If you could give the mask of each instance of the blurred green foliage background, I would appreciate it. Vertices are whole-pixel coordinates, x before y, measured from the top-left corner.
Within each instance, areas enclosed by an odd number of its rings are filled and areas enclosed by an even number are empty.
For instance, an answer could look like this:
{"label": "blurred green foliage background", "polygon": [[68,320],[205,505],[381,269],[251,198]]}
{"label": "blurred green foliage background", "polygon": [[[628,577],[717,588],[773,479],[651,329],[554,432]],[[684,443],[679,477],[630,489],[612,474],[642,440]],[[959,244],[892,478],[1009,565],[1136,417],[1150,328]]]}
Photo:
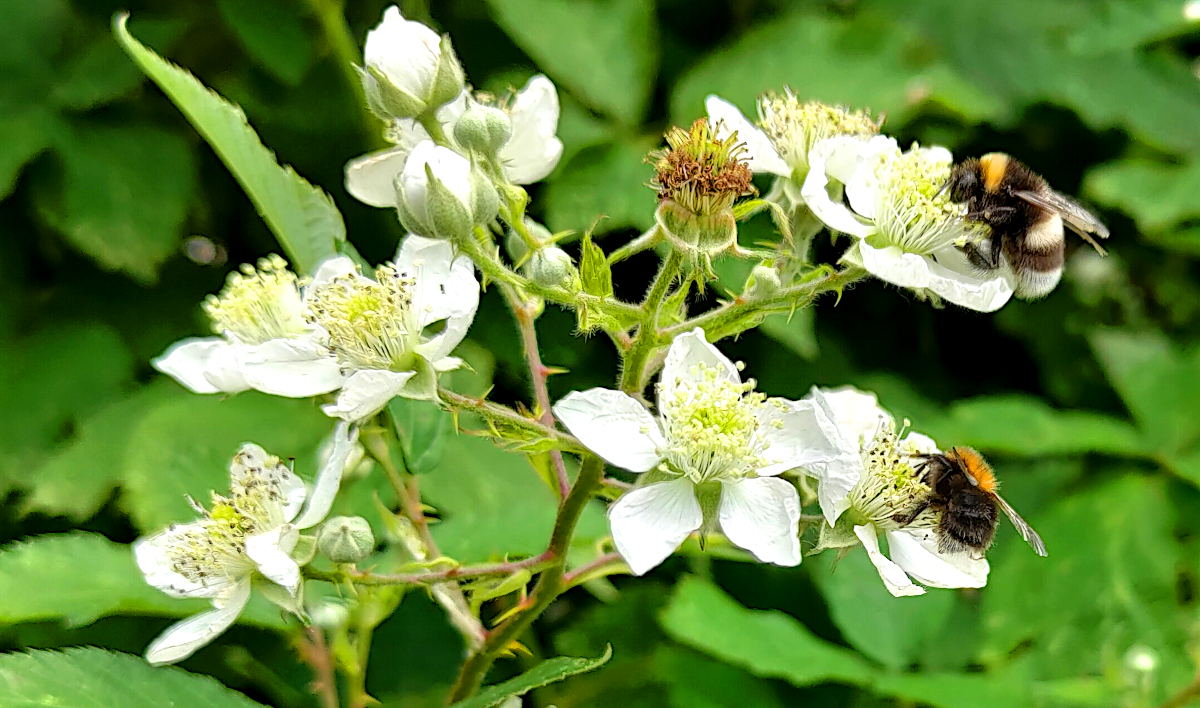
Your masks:
{"label": "blurred green foliage background", "polygon": [[[525,705],[703,708],[743,706],[1166,706],[1196,675],[1200,444],[1200,7],[1175,0],[657,0],[449,0],[401,3],[405,14],[449,32],[475,86],[500,91],[541,70],[559,86],[566,155],[546,183],[534,188],[532,213],[555,230],[596,228],[607,251],[653,223],[645,156],[667,127],[698,118],[705,95],[716,92],[750,111],[757,93],[789,86],[801,96],[887,113],[886,130],[906,142],[944,144],[961,156],[1005,150],[1096,207],[1113,231],[1107,260],[1071,241],[1065,282],[1044,302],[1013,302],[995,315],[931,307],[873,281],[789,320],[780,316],[724,347],[772,394],[798,399],[811,385],[859,385],[942,444],[976,445],[994,460],[1007,497],[1045,537],[1051,556],[1038,559],[1009,529],[1000,532],[986,589],[890,597],[860,550],[833,566],[828,553],[791,570],[691,556],[675,557],[644,579],[615,578],[616,592],[574,590],[550,609],[526,641],[534,656],[501,662],[493,681],[552,655],[597,656],[614,645],[608,666],[532,693]],[[389,257],[402,233],[391,212],[359,205],[341,187],[344,161],[380,145],[380,126],[357,104],[339,48],[336,0],[0,0],[0,600],[0,651],[92,645],[137,654],[168,621],[197,609],[145,586],[125,544],[189,513],[182,495],[224,485],[227,457],[246,439],[296,460],[299,473],[312,475],[314,448],[329,424],[313,403],[246,394],[227,399],[189,395],[147,364],[176,338],[205,332],[197,303],[237,265],[278,249],[253,207],[206,144],[117,47],[108,28],[113,12],[130,9],[132,33],[242,107],[268,147],[335,198],[353,243],[373,263]],[[460,435],[425,474],[443,549],[465,561],[542,550],[554,515],[554,499],[521,458]],[[414,590],[376,636],[368,689],[389,707],[439,705],[461,659],[463,645],[433,603]],[[278,611],[257,605],[231,633],[184,664],[270,706],[313,706],[308,671],[282,636]],[[486,296],[463,353],[479,373],[454,385],[508,402],[527,399],[519,343],[496,292]],[[615,358],[606,340],[574,338],[571,314],[551,309],[539,321],[546,363],[571,370],[551,379],[552,395],[613,381]],[[655,269],[653,254],[642,254],[617,271],[617,295],[638,296]],[[347,0],[343,14],[357,43],[382,15],[383,1]],[[0,686],[15,679],[73,681],[67,670],[39,674],[12,654],[0,655]],[[368,512],[374,480],[353,482],[344,510]],[[147,668],[111,657],[90,658],[133,683]],[[606,535],[599,506],[580,529],[584,545]],[[741,232],[744,244],[770,238],[769,219],[760,217]],[[207,692],[180,684],[177,705],[206,705]],[[748,266],[722,263],[722,275],[736,288]],[[93,696],[123,696],[121,683],[93,686]],[[832,261],[839,250],[826,243],[817,254]]]}

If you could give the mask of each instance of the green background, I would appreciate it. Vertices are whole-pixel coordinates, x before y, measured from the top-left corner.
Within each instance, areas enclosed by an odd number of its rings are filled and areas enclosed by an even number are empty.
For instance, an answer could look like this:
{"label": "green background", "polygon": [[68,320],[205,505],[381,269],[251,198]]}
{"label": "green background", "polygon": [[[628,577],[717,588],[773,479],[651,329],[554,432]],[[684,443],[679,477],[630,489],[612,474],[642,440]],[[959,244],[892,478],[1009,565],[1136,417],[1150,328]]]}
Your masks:
{"label": "green background", "polygon": [[[682,553],[646,577],[572,591],[553,606],[524,641],[534,656],[501,661],[490,680],[500,680],[552,655],[598,656],[614,645],[608,666],[531,693],[525,705],[703,708],[722,706],[1157,706],[1185,688],[1196,673],[1200,456],[1200,110],[1200,31],[1179,1],[777,0],[452,0],[402,3],[405,13],[449,33],[474,85],[500,92],[544,71],[560,89],[565,156],[547,182],[532,188],[532,213],[554,230],[597,228],[598,244],[610,251],[652,223],[651,171],[642,159],[667,127],[700,117],[705,95],[716,92],[751,112],[756,94],[789,86],[801,96],[887,113],[886,131],[907,143],[943,144],[962,156],[1005,150],[1094,207],[1112,229],[1107,260],[1070,238],[1064,283],[1043,302],[1013,302],[994,315],[930,307],[902,291],[869,281],[723,345],[771,395],[800,398],[811,385],[858,385],[943,445],[974,444],[994,461],[1007,498],[1043,534],[1051,555],[1038,559],[1005,525],[992,551],[990,583],[980,591],[932,590],[922,598],[891,598],[860,550],[835,563],[828,553],[786,570]],[[341,186],[344,162],[381,144],[379,125],[356,104],[334,37],[317,19],[327,0],[184,1],[0,0],[0,517],[0,652],[88,645],[137,654],[168,622],[203,606],[170,599],[143,584],[125,544],[189,513],[182,495],[224,485],[226,460],[244,439],[297,459],[297,471],[311,479],[315,446],[330,425],[313,403],[246,394],[231,398],[194,396],[152,371],[148,362],[174,340],[206,331],[197,303],[234,267],[279,249],[253,207],[211,149],[123,54],[108,31],[112,13],[129,9],[131,33],[238,104],[278,158],[333,195],[357,249],[372,263],[388,259],[402,233],[392,214],[356,203]],[[522,458],[461,435],[436,452],[422,488],[442,519],[435,530],[444,549],[467,561],[542,550],[553,518],[553,496]],[[250,705],[212,683],[90,650],[64,654],[0,655],[0,707],[34,701],[37,686],[81,682],[73,705],[127,705],[142,680],[181,705]],[[439,705],[464,649],[435,606],[415,590],[377,633],[367,688],[388,707]],[[313,706],[309,672],[281,634],[278,611],[256,603],[235,629],[183,665],[271,706]],[[453,387],[510,402],[527,399],[519,342],[497,293],[489,292],[462,352],[479,374],[454,378]],[[551,395],[614,381],[616,358],[604,338],[576,339],[571,314],[550,307],[539,321],[545,363],[571,371],[551,379]],[[643,253],[616,270],[617,295],[636,299],[654,272],[655,256]],[[349,0],[344,13],[359,45],[385,5]],[[377,474],[351,483],[341,511],[369,512]],[[769,220],[762,215],[741,229],[744,245],[771,238]],[[581,548],[605,535],[600,507],[580,527]],[[721,262],[722,283],[737,289],[749,265]],[[830,262],[840,251],[825,241],[815,253]],[[1152,656],[1152,670],[1136,670],[1134,655]]]}

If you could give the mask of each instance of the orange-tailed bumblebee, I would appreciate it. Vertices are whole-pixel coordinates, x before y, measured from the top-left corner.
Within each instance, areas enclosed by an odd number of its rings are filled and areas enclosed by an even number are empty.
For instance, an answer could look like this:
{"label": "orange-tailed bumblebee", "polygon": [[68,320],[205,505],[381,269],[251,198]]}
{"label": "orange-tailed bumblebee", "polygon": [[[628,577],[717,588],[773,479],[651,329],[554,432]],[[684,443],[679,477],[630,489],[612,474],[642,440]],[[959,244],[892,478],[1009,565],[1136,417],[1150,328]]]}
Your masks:
{"label": "orange-tailed bumblebee", "polygon": [[1076,232],[1104,256],[1106,252],[1091,235],[1108,239],[1109,231],[1093,214],[1070,198],[1051,189],[1045,180],[1022,163],[1003,153],[990,153],[978,158],[971,158],[955,165],[944,189],[948,189],[951,201],[968,205],[966,219],[986,224],[991,229],[991,237],[981,242],[966,244],[962,249],[973,266],[984,271],[994,271],[1003,267],[1002,259],[1012,271],[1017,282],[1015,296],[1025,299],[1035,299],[1049,294],[1057,285],[1062,275],[1065,247],[1064,224]]}
{"label": "orange-tailed bumblebee", "polygon": [[1021,516],[996,493],[998,483],[990,466],[977,451],[968,447],[954,447],[940,454],[924,455],[917,470],[931,490],[920,507],[906,517],[909,522],[927,508],[932,508],[941,514],[936,528],[939,552],[948,553],[973,551],[981,553],[987,550],[993,542],[999,519],[999,511],[1003,510],[1019,533],[1041,557],[1047,554],[1043,540]]}

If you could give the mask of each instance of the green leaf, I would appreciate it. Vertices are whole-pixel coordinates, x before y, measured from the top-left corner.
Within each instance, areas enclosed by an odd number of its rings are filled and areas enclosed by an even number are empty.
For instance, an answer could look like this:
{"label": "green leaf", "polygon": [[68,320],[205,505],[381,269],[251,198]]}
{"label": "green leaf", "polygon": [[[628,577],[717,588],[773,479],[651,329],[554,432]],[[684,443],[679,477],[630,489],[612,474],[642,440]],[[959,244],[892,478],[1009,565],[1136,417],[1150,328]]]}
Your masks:
{"label": "green leaf", "polygon": [[614,144],[585,149],[558,171],[549,182],[544,194],[547,226],[554,232],[570,230],[581,232],[594,228],[593,233],[599,234],[630,227],[644,231],[654,225],[655,198],[653,191],[646,186],[654,173],[644,160],[653,143],[648,140],[637,141],[621,141]]}
{"label": "green leaf", "polygon": [[340,214],[327,194],[311,185],[288,167],[280,166],[273,155],[260,141],[240,110],[208,89],[188,72],[164,60],[130,36],[125,26],[126,16],[118,16],[114,22],[114,31],[121,44],[134,60],[172,100],[207,141],[240,183],[288,255],[295,269],[301,272],[310,272],[322,259],[337,254],[337,243],[345,239],[345,228]]}
{"label": "green leaf", "polygon": [[1078,54],[1096,54],[1125,51],[1192,31],[1195,22],[1186,17],[1177,0],[1108,0],[1097,3],[1085,22],[1079,23],[1067,41],[1068,48]]}
{"label": "green leaf", "polygon": [[585,234],[581,242],[581,278],[583,290],[588,294],[599,297],[608,297],[614,294],[611,269],[603,250],[593,242],[590,232]]}
{"label": "green leaf", "polygon": [[0,144],[0,199],[6,198],[15,187],[21,171],[26,164],[39,154],[51,146],[53,136],[58,129],[56,115],[40,106],[26,105],[0,115],[0,133],[6,137]]}
{"label": "green leaf", "polygon": [[231,398],[211,396],[191,396],[157,405],[140,420],[132,432],[125,457],[125,494],[122,499],[136,526],[144,532],[153,532],[173,522],[186,521],[195,518],[186,496],[206,502],[212,489],[219,492],[228,490],[230,461],[242,443],[253,442],[262,446],[268,453],[297,460],[296,471],[302,476],[313,477],[316,464],[316,449],[322,437],[332,430],[333,424],[311,401],[278,398],[248,391]]}
{"label": "green leaf", "polygon": [[430,402],[398,397],[389,402],[388,409],[394,423],[394,427],[403,449],[404,459],[409,471],[418,474],[423,474],[435,468],[440,462],[447,439],[454,434],[453,415]]}
{"label": "green leaf", "polygon": [[646,111],[654,84],[658,61],[657,29],[653,4],[639,0],[487,0],[496,21],[514,41],[524,51],[557,82],[565,86],[581,101],[593,108],[605,112],[627,125],[637,125]]}
{"label": "green leaf", "polygon": [[603,655],[595,659],[568,657],[558,657],[543,661],[533,668],[512,679],[496,685],[488,687],[472,698],[453,704],[452,708],[492,708],[499,705],[509,698],[523,695],[531,690],[560,681],[575,675],[596,670],[605,664],[612,657],[611,646]]}
{"label": "green leaf", "polygon": [[[56,107],[77,111],[90,109],[127,95],[144,82],[145,76],[125,54],[108,31],[100,31],[88,45],[71,56],[70,60],[60,71],[61,75],[55,82],[50,100]],[[148,20],[138,19],[135,29],[153,46],[170,46],[180,37],[186,28],[185,23],[179,20]]]}
{"label": "green leaf", "polygon": [[21,501],[22,513],[39,512],[54,515],[65,515],[77,521],[85,520],[95,514],[121,482],[125,457],[134,428],[147,411],[163,402],[187,396],[179,387],[165,381],[160,381],[112,403],[80,422],[77,433],[71,441],[57,449],[44,464],[31,470],[28,476],[16,482],[28,491]]}
{"label": "green leaf", "polygon": [[174,667],[151,668],[142,658],[93,648],[72,648],[62,652],[40,651],[0,655],[0,702],[7,708],[32,708],[36,706],[53,706],[57,708],[190,708],[262,708],[262,706],[223,686],[211,677],[191,674]]}
{"label": "green leaf", "polygon": [[123,271],[144,282],[156,281],[159,266],[176,251],[195,185],[195,166],[189,145],[177,135],[148,126],[102,127],[72,123],[55,136],[55,145],[64,167],[63,187],[57,198],[45,190],[38,200],[40,213],[76,247],[106,269]]}
{"label": "green leaf", "polygon": [[[535,555],[546,549],[558,507],[554,493],[541,481],[523,454],[503,451],[484,439],[461,433],[447,440],[440,465],[421,478],[423,496],[439,511],[442,521],[431,528],[443,554],[465,563],[480,562],[509,555]],[[600,506],[594,503],[586,508],[577,528],[575,543],[585,545],[607,534],[607,527]]]}
{"label": "green leaf", "polygon": [[[147,584],[136,564],[131,546],[112,542],[98,534],[76,532],[71,534],[38,536],[26,542],[16,543],[0,548],[0,623],[9,624],[62,618],[70,626],[87,625],[104,616],[120,614],[184,616],[212,608],[207,600],[173,598]],[[252,603],[239,622],[280,629],[283,625],[278,610],[265,604]]]}
{"label": "green leaf", "polygon": [[[1101,673],[1119,668],[1120,656],[1105,647],[1128,647],[1134,643],[1147,645],[1164,657],[1178,657],[1184,644],[1183,609],[1176,606],[1176,569],[1181,561],[1179,545],[1173,539],[1175,516],[1162,481],[1133,473],[1061,499],[1057,504],[1030,520],[1046,541],[1050,557],[1041,559],[1021,544],[1009,544],[994,553],[988,587],[982,592],[982,626],[984,633],[980,657],[986,664],[998,661],[1019,645],[1032,641],[1032,657],[1040,677],[1051,678]],[[1185,683],[1191,670],[1184,655],[1181,677]]]}
{"label": "green leaf", "polygon": [[734,44],[713,53],[683,75],[671,96],[671,117],[675,123],[685,125],[704,113],[704,97],[715,93],[741,107],[748,116],[754,117],[753,105],[759,94],[792,86],[803,100],[816,100],[887,113],[890,121],[906,122],[925,101],[930,100],[947,105],[972,120],[982,120],[1001,112],[1003,104],[963,80],[953,65],[931,60],[929,54],[910,51],[911,38],[891,23],[867,14],[850,21],[811,13],[796,12],[764,24],[740,36]]}
{"label": "green leaf", "polygon": [[1139,158],[1114,161],[1098,166],[1089,172],[1084,183],[1084,191],[1097,203],[1123,210],[1136,220],[1140,229],[1152,232],[1164,232],[1187,220],[1200,217],[1200,206],[1194,196],[1200,189],[1200,161],[1183,164],[1170,164]]}
{"label": "green leaf", "polygon": [[1122,455],[1143,455],[1149,452],[1140,432],[1128,422],[1101,414],[1084,411],[1062,411],[1054,409],[1040,399],[1025,395],[1013,394],[981,397],[958,402],[951,406],[945,417],[921,421],[920,430],[947,444],[968,445],[985,450],[1020,456],[1075,454],[1094,452]]}
{"label": "green leaf", "polygon": [[1128,332],[1116,330],[1098,330],[1090,339],[1097,356],[1111,384],[1120,396],[1150,443],[1163,452],[1177,451],[1200,439],[1200,416],[1196,415],[1196,403],[1200,398],[1200,350],[1189,353],[1178,352],[1162,334],[1147,332]]}
{"label": "green leaf", "polygon": [[863,654],[891,669],[903,669],[919,661],[926,643],[937,636],[950,614],[956,596],[950,591],[933,589],[919,598],[898,598],[891,595],[879,578],[878,572],[863,550],[853,549],[841,560],[835,561],[834,554],[826,553],[815,557],[816,567],[810,570],[827,603],[831,617],[849,643]]}
{"label": "green leaf", "polygon": [[1027,708],[1033,704],[1028,683],[1016,679],[975,674],[951,674],[926,673],[922,674],[885,674],[880,676],[874,687],[875,692],[913,702],[943,708],[976,708],[983,706],[990,708]]}
{"label": "green leaf", "polygon": [[25,338],[0,344],[0,411],[3,415],[0,431],[0,476],[20,481],[74,423],[115,398],[132,379],[133,363],[131,354],[116,332],[105,325],[91,324],[63,324],[41,330]]}
{"label": "green leaf", "polygon": [[249,3],[238,0],[218,0],[217,8],[249,55],[285,84],[295,86],[300,84],[317,59],[315,49],[305,25],[303,8],[294,0],[259,0]]}
{"label": "green leaf", "polygon": [[673,647],[662,646],[653,656],[652,663],[655,674],[668,682],[667,689],[671,708],[782,708],[782,703],[768,681],[756,678],[740,668],[717,661],[698,653]]}
{"label": "green leaf", "polygon": [[865,661],[851,651],[831,644],[815,636],[797,620],[778,611],[748,610],[710,583],[688,575],[678,585],[670,603],[659,617],[666,632],[677,641],[747,670],[758,676],[784,679],[799,687],[830,681],[859,685],[868,684],[875,672]]}

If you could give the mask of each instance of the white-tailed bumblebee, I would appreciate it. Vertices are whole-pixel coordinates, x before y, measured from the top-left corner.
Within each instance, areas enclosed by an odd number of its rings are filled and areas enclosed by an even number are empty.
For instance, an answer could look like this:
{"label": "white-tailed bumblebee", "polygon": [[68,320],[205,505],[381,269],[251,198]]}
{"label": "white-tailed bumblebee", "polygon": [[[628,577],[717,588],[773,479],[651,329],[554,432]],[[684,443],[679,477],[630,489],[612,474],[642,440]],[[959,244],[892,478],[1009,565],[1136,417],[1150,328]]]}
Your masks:
{"label": "white-tailed bumblebee", "polygon": [[940,513],[936,528],[939,552],[948,553],[972,551],[982,553],[992,544],[999,521],[999,511],[1003,510],[1019,533],[1041,557],[1047,554],[1043,540],[1021,516],[996,493],[998,484],[991,467],[976,450],[968,447],[953,447],[943,453],[922,456],[917,470],[930,491],[920,506],[900,522],[911,521],[928,507]]}
{"label": "white-tailed bumblebee", "polygon": [[991,230],[990,238],[977,243],[968,243],[962,249],[973,266],[984,271],[996,271],[1006,262],[1017,280],[1015,296],[1025,299],[1035,299],[1049,294],[1057,285],[1062,275],[1065,247],[1064,224],[1076,232],[1104,256],[1105,251],[1092,236],[1108,239],[1109,231],[1093,214],[1070,198],[1051,189],[1045,180],[1022,163],[1003,153],[990,153],[978,158],[971,158],[955,165],[945,188],[949,190],[951,201],[968,205],[966,219],[986,224]]}

